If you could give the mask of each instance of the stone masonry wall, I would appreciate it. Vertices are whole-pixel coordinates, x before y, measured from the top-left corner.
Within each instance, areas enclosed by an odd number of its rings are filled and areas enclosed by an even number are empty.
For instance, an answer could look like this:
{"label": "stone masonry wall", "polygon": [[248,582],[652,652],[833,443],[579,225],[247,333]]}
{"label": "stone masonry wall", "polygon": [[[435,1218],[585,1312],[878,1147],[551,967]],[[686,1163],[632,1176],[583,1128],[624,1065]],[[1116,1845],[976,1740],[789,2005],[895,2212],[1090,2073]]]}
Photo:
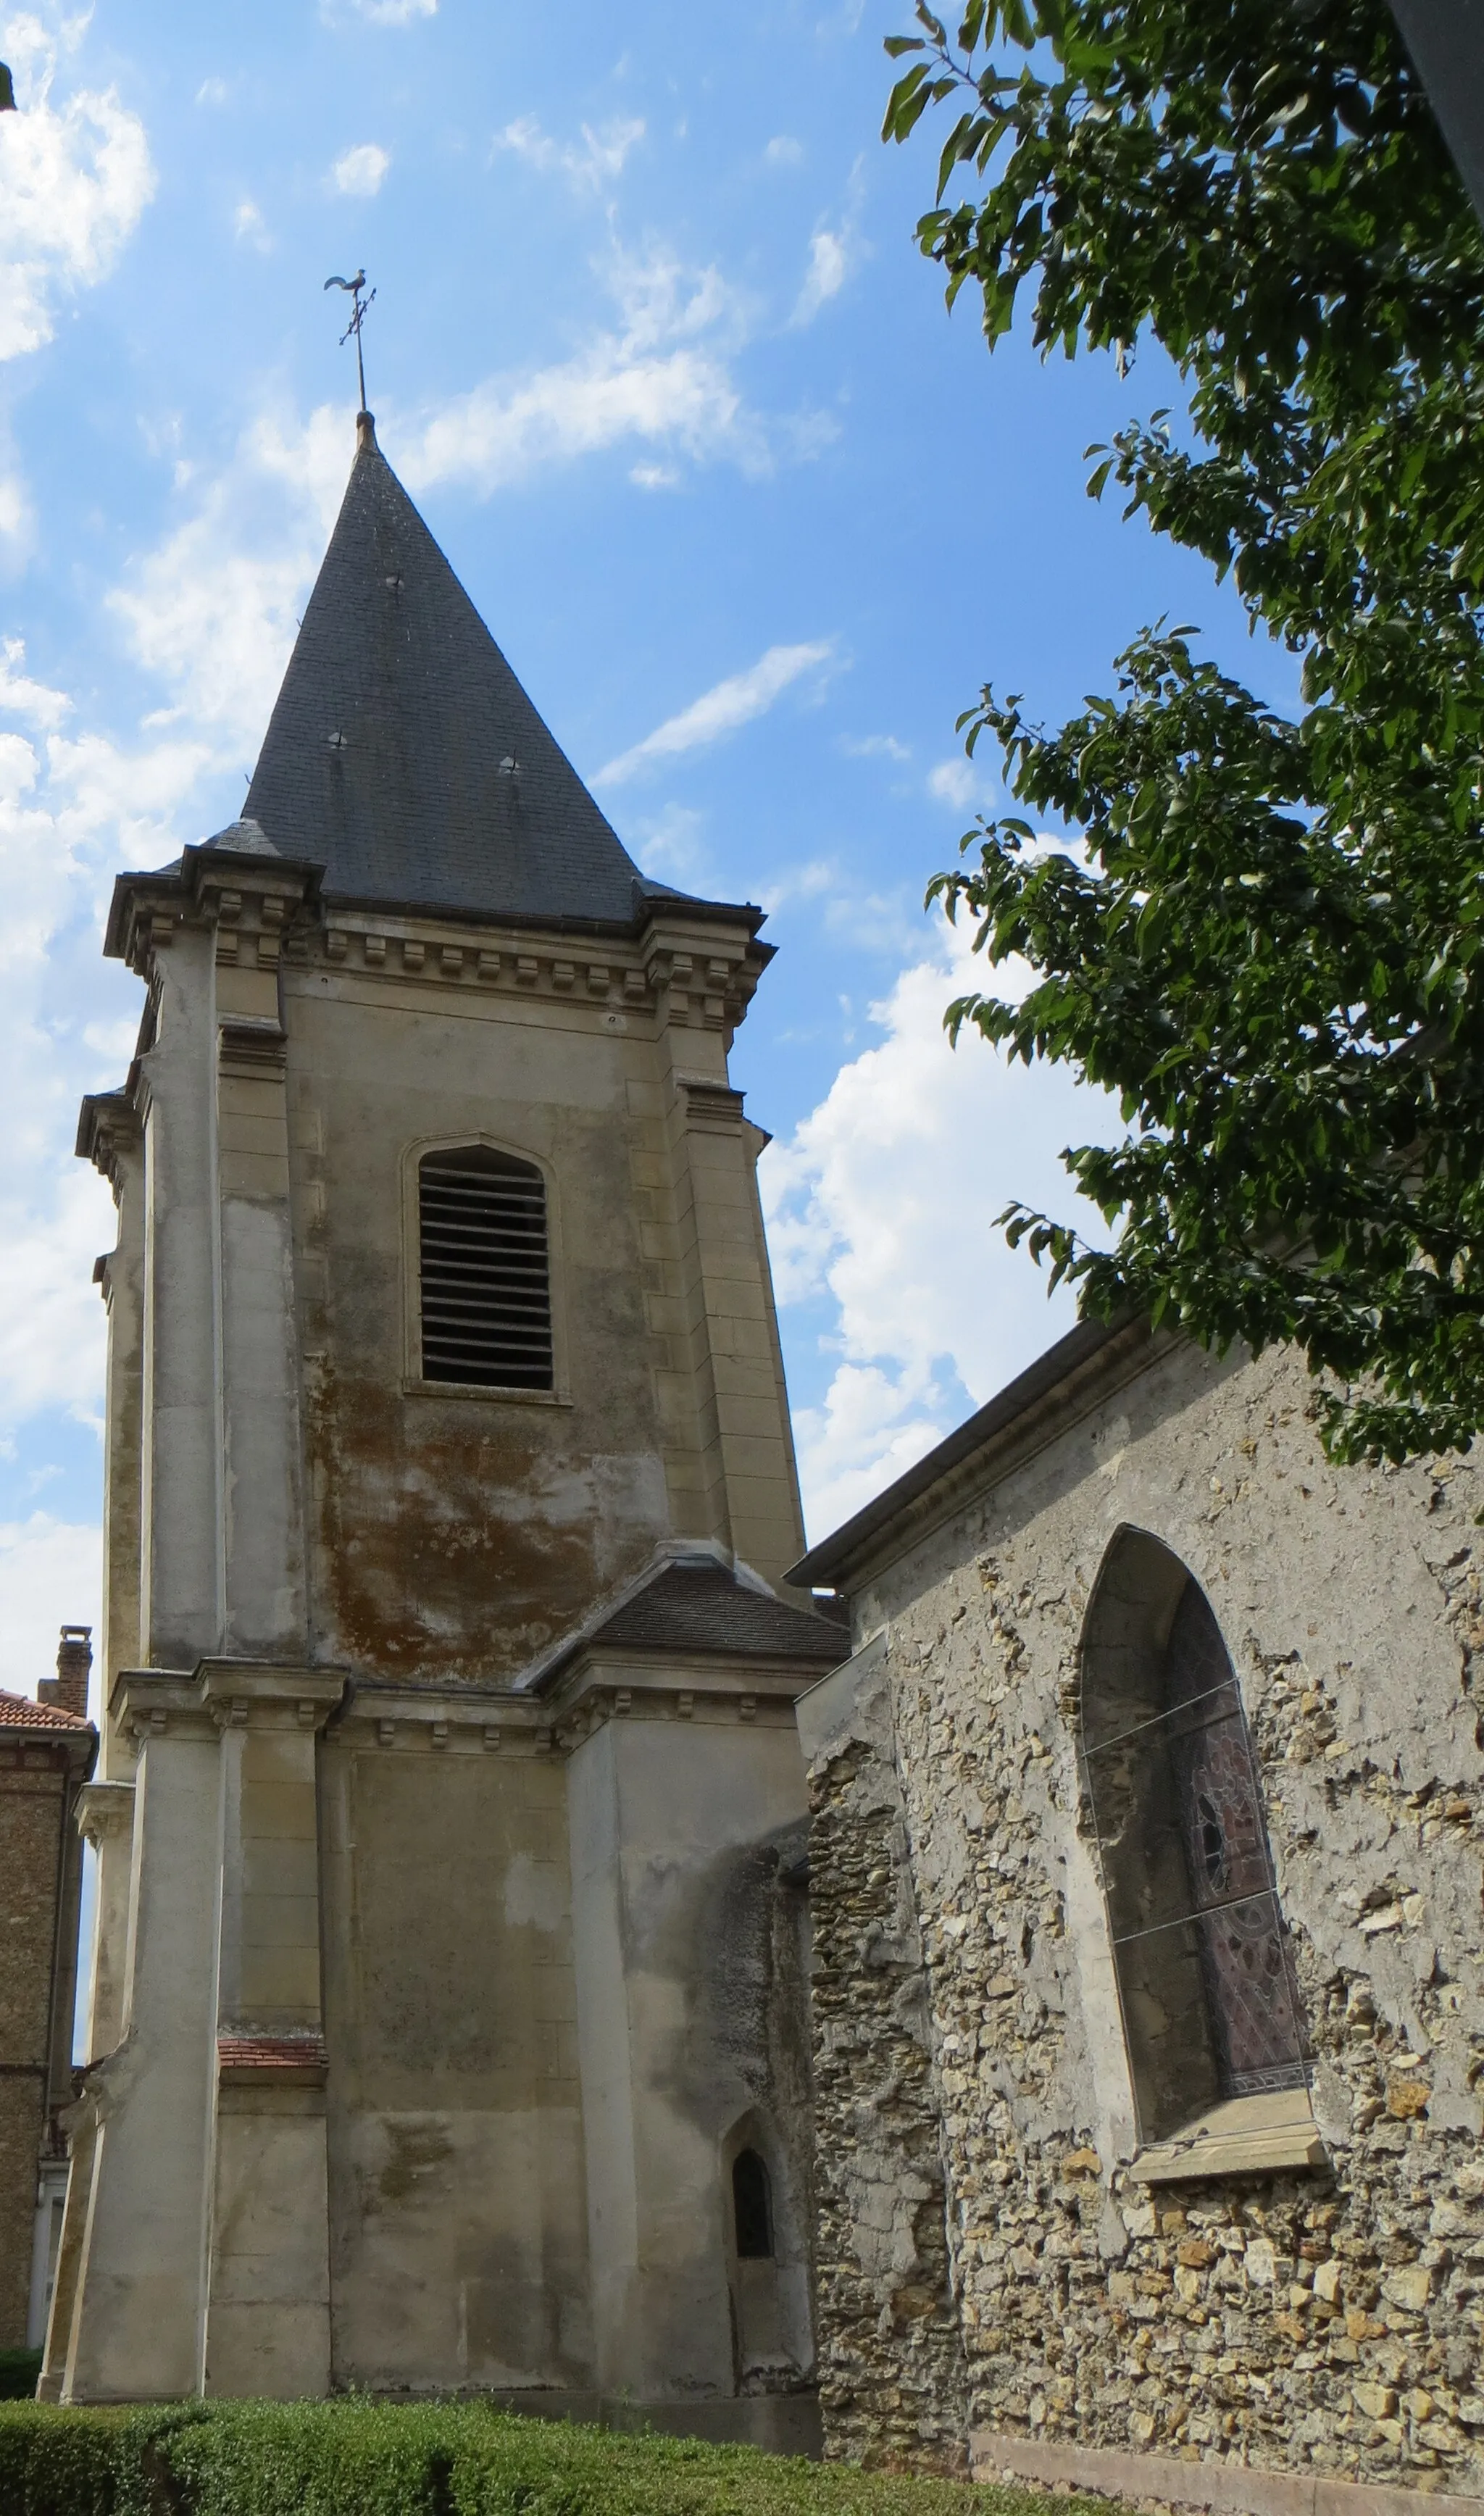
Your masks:
{"label": "stone masonry wall", "polygon": [[[898,2137],[911,2175],[937,2110],[970,2422],[1072,2445],[1131,2447],[1484,2495],[1484,2170],[1479,2081],[1484,2059],[1479,1573],[1484,1479],[1464,1462],[1386,1474],[1328,1469],[1306,1414],[1306,1382],[1285,1358],[1229,1368],[1175,1351],[989,1492],[855,1605],[890,1707],[904,1851],[896,1862],[834,1813],[851,1809],[841,1753],[820,1773],[815,1899],[841,1916],[817,1943],[822,2153],[846,2156],[870,2088],[894,2067],[898,2014],[924,2000],[932,2061]],[[1143,2187],[1132,2181],[1133,2114],[1099,1884],[1080,1823],[1076,1740],[1081,1621],[1106,1545],[1129,1524],[1162,1537],[1207,1588],[1237,1669],[1261,1763],[1273,1850],[1315,2047],[1313,2102],[1333,2171]],[[960,2379],[941,2327],[929,2354],[882,2328],[872,2344],[872,2385],[826,2408],[835,2453],[901,2452],[890,2379],[918,2388],[912,2414],[936,2454],[957,2416]],[[850,2284],[823,2285],[826,2359],[869,2350]],[[903,1898],[923,1951],[881,2001],[871,1935],[904,1950]],[[842,2190],[831,2250],[847,2260],[853,2232],[875,2222]],[[896,2123],[876,2112],[872,2172],[880,2178]]]}
{"label": "stone masonry wall", "polygon": [[889,1720],[862,1721],[838,1753],[822,1758],[811,1778],[811,1881],[817,2148],[817,2268],[819,2366],[827,2453],[865,2462],[958,2472],[965,2467],[967,2396],[945,2228],[944,2182],[921,1945],[912,1909],[901,1797],[892,1759]]}

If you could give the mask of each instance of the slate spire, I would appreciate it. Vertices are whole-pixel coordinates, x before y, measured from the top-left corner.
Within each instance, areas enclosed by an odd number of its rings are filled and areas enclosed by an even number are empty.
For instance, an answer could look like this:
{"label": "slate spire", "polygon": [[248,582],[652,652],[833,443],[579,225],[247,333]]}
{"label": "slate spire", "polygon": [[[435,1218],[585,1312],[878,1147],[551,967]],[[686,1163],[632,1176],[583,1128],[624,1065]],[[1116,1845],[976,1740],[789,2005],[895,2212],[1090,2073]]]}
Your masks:
{"label": "slate spire", "polygon": [[646,882],[532,705],[377,444],[371,415],[361,412],[350,482],[275,708],[242,810],[280,857],[324,867],[323,892],[331,899],[492,916],[633,926],[644,900],[663,891]]}

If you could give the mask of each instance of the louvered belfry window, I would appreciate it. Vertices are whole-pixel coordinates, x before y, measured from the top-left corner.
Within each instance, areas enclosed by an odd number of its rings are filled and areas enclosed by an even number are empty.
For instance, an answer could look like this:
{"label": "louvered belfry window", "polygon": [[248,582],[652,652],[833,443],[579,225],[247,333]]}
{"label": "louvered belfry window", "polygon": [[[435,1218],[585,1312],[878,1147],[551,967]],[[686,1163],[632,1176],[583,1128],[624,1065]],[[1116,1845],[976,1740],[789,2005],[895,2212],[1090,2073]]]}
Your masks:
{"label": "louvered belfry window", "polygon": [[554,1386],[548,1233],[544,1179],[536,1165],[491,1148],[476,1145],[430,1152],[418,1165],[422,1365],[423,1379],[475,1387],[549,1390]]}

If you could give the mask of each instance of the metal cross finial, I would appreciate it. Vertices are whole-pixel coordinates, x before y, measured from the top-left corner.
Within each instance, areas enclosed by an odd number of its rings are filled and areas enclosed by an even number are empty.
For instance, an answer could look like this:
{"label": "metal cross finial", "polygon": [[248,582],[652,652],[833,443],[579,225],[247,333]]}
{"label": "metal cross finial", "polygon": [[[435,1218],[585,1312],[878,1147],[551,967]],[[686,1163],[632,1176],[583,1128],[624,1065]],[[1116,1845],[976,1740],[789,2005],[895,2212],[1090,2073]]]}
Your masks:
{"label": "metal cross finial", "polygon": [[365,412],[366,404],[361,333],[365,314],[377,294],[373,287],[363,301],[360,293],[365,286],[365,273],[362,268],[350,279],[333,275],[324,282],[324,289],[337,288],[353,295],[354,309],[346,333],[341,336],[341,347],[354,336],[357,349],[360,411]]}

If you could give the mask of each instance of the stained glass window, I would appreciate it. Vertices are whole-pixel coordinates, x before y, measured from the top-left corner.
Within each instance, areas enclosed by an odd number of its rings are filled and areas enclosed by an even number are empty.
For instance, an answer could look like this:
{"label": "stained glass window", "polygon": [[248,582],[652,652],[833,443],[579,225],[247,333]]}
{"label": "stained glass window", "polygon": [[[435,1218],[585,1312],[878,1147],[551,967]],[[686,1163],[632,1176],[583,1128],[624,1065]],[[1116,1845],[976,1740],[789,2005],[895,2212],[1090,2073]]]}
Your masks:
{"label": "stained glass window", "polygon": [[1116,1544],[1089,1613],[1083,1655],[1082,1749],[1087,1796],[1103,1877],[1121,2000],[1144,2140],[1160,2139],[1214,2102],[1302,2086],[1308,2077],[1302,2012],[1274,1878],[1254,1754],[1229,1655],[1205,1592],[1160,1541],[1129,1531]]}

